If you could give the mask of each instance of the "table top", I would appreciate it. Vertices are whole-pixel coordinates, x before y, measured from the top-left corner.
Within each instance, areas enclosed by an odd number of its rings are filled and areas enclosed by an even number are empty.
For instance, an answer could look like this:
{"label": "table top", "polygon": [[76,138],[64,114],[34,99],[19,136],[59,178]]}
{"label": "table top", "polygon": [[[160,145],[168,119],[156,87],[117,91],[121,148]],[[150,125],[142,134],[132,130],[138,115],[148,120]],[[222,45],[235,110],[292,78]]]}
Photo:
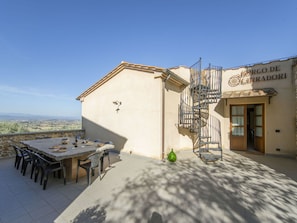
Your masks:
{"label": "table top", "polygon": [[96,151],[100,146],[96,142],[81,140],[80,138],[77,142],[77,146],[76,148],[74,144],[75,142],[75,138],[65,137],[61,138],[49,138],[32,140],[22,141],[20,142],[27,146],[31,149],[37,152],[41,153],[58,161],[65,159],[83,156],[91,153]]}

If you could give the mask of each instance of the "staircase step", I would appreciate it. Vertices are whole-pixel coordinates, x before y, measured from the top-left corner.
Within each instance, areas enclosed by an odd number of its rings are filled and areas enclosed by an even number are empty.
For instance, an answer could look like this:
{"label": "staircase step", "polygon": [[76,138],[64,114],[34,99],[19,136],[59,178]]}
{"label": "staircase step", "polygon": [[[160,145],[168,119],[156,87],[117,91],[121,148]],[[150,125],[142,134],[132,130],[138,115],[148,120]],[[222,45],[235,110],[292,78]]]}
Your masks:
{"label": "staircase step", "polygon": [[222,149],[220,148],[209,148],[209,150],[214,151],[222,151]]}
{"label": "staircase step", "polygon": [[211,148],[212,147],[208,148],[199,148],[199,151],[202,152],[216,151],[221,151],[223,150],[219,147]]}
{"label": "staircase step", "polygon": [[207,153],[207,152],[205,153],[201,153],[199,154],[201,159],[205,162],[214,162],[222,158],[221,157],[220,155],[216,155],[211,153]]}
{"label": "staircase step", "polygon": [[[200,144],[201,146],[213,144],[213,145],[217,144],[215,145],[219,145],[219,142],[215,141],[202,141]],[[210,137],[200,137],[203,138],[212,138]]]}

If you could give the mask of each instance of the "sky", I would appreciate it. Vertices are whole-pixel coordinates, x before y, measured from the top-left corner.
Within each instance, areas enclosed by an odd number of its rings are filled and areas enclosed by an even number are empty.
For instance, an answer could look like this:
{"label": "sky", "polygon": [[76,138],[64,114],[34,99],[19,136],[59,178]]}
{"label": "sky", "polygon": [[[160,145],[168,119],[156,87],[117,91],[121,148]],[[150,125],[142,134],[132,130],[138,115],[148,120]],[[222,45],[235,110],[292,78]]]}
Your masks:
{"label": "sky", "polygon": [[209,63],[226,68],[289,57],[297,55],[297,0],[161,0],[0,0],[0,96],[2,100],[0,107],[0,113],[20,113],[57,116],[81,117],[81,103],[75,98],[113,69],[123,61],[166,68],[182,65],[191,67],[201,56],[202,62],[206,67]]}

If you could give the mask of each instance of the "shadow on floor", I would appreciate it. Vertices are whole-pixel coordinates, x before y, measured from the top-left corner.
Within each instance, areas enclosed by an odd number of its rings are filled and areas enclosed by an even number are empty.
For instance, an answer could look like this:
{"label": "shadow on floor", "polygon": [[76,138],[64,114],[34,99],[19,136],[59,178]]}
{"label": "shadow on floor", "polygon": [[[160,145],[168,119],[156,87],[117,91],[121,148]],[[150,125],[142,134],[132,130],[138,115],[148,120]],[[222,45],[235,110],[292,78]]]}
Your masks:
{"label": "shadow on floor", "polygon": [[271,155],[266,155],[262,153],[258,152],[232,151],[235,153],[240,154],[240,155],[248,158],[256,162],[260,163],[269,167],[273,169],[278,172],[285,174],[288,177],[296,181],[297,183],[297,160],[293,158],[286,157],[282,157]]}
{"label": "shadow on floor", "polygon": [[101,223],[105,222],[106,216],[106,210],[98,205],[97,205],[90,208],[88,208],[84,210],[77,215],[72,222],[75,223]]}
{"label": "shadow on floor", "polygon": [[[121,222],[166,222],[171,223],[190,222],[245,222],[253,222],[257,223],[264,222],[297,222],[297,214],[295,210],[297,203],[297,183],[281,173],[252,159],[236,153],[230,152],[224,154],[223,161],[207,164],[203,163],[199,158],[194,158],[179,160],[175,164],[126,155],[122,160],[104,181],[98,181],[87,191],[82,194],[73,206],[56,222],[61,222],[62,217],[68,218],[72,215],[72,219],[79,219],[84,222],[83,216],[88,220],[88,216],[84,216],[88,209],[102,216],[102,206],[106,214],[106,222],[112,223]],[[77,208],[88,203],[89,207],[84,206],[80,212]],[[119,178],[115,184],[115,178]]]}

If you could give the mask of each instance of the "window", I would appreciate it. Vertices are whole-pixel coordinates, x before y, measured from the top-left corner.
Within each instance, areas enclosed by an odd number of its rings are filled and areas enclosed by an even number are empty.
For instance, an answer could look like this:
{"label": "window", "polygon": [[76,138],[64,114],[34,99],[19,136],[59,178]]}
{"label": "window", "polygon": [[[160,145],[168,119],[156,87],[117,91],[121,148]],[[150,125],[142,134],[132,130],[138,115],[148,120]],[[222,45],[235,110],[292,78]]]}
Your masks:
{"label": "window", "polygon": [[232,135],[235,136],[244,136],[244,106],[240,106],[242,105],[238,106],[232,106],[231,109],[231,113]]}

